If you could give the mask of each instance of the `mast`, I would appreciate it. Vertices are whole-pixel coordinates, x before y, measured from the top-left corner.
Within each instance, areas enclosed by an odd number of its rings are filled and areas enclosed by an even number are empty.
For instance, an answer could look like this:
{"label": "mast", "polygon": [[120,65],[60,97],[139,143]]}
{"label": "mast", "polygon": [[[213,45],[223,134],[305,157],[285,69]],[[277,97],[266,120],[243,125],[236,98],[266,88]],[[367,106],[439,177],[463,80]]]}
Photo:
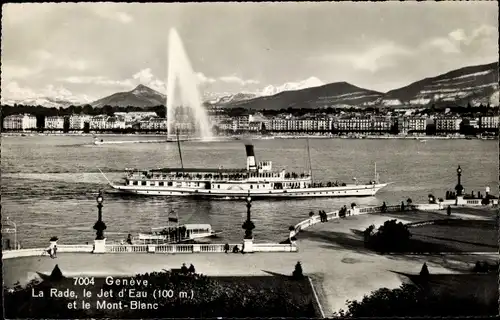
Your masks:
{"label": "mast", "polygon": [[179,137],[179,132],[178,127],[176,131],[176,132],[178,148],[180,159],[181,164],[181,168],[184,169],[182,157],[180,142]]}
{"label": "mast", "polygon": [[307,146],[308,157],[309,169],[311,177],[311,182],[314,183],[313,173],[311,159],[310,153],[309,142],[308,138],[306,138]]}

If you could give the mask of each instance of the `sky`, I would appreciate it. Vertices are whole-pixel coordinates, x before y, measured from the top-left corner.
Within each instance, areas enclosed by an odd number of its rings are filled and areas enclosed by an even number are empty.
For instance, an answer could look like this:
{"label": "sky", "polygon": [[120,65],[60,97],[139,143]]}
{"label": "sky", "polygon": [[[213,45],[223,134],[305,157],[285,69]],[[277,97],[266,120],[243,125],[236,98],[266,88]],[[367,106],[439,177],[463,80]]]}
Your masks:
{"label": "sky", "polygon": [[383,92],[407,85],[412,82],[462,67],[498,61],[498,5],[496,1],[475,1],[471,2],[372,2],[246,3],[167,3],[162,4],[92,3],[72,3],[8,4],[3,6],[1,73],[2,100],[19,100],[37,97],[48,97],[84,102],[88,102],[116,92],[129,91],[140,83],[162,92],[166,93],[169,30],[174,27],[181,38],[202,92],[258,92],[270,85],[278,86],[288,82],[298,82],[314,77],[325,83],[346,81],[357,86]]}

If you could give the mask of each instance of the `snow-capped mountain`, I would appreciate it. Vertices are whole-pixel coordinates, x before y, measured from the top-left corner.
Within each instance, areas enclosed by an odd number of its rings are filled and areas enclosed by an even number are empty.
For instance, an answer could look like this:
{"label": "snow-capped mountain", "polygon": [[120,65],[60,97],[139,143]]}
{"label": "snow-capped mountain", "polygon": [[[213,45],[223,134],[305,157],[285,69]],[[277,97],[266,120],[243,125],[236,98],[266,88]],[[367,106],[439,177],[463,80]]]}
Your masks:
{"label": "snow-capped mountain", "polygon": [[[466,67],[451,71],[434,77],[426,78],[403,87],[384,93],[358,87],[346,82],[340,82],[325,84],[314,76],[303,81],[286,83],[279,86],[269,86],[257,92],[223,93],[204,92],[203,97],[207,104],[232,107],[242,107],[256,110],[263,109],[312,108],[337,107],[386,107],[390,108],[407,107],[425,107],[431,105],[461,105],[465,106],[469,103],[474,106],[481,104],[499,105],[498,62],[489,64]],[[166,104],[166,96],[142,84],[132,90],[127,92],[119,92],[90,103],[94,107],[102,107],[106,105],[124,107],[130,106],[141,107],[148,107]],[[70,105],[81,105],[89,102],[65,97],[46,97],[42,97],[19,100],[10,100],[2,98],[2,104],[7,105],[19,104],[24,105],[40,105],[46,107],[64,108]]]}
{"label": "snow-capped mountain", "polygon": [[269,96],[277,94],[286,91],[293,91],[305,89],[315,87],[321,86],[325,84],[319,79],[315,77],[311,77],[307,79],[299,82],[291,82],[283,84],[284,85],[276,86],[270,85],[266,87],[260,92],[260,96]]}
{"label": "snow-capped mountain", "polygon": [[223,104],[236,103],[242,101],[249,100],[260,96],[260,95],[256,93],[246,92],[241,92],[239,93],[222,95],[217,97],[217,98],[210,100],[209,103],[216,104]]}
{"label": "snow-capped mountain", "polygon": [[260,97],[271,96],[282,92],[289,91],[293,91],[316,87],[324,85],[324,83],[319,79],[315,77],[311,77],[299,82],[290,82],[277,86],[270,85],[261,90],[254,92],[225,93],[204,93],[205,100],[212,104],[223,104],[237,103],[243,101],[249,100]]}
{"label": "snow-capped mountain", "polygon": [[122,107],[132,106],[139,107],[149,107],[161,105],[166,105],[166,95],[159,92],[141,84],[134,89],[130,91],[126,92],[121,92],[113,94],[90,103],[94,108],[100,108],[106,105]]}
{"label": "snow-capped mountain", "polygon": [[311,86],[318,82],[314,80],[308,80],[297,84],[297,87],[312,85],[306,89],[291,90],[294,86],[290,84],[286,84],[277,88],[270,87],[262,93],[268,93],[282,91],[273,95],[263,95],[243,101],[230,101],[229,106],[241,107],[252,109],[275,109],[300,108],[343,107],[347,106],[356,107],[385,107],[389,108],[408,107],[425,107],[433,104],[437,106],[454,104],[465,106],[469,103],[473,106],[483,104],[498,105],[499,94],[498,77],[498,62],[489,64],[467,67],[455,70],[433,77],[421,80],[404,87],[392,90],[386,93],[382,93],[358,87],[345,82],[340,82],[317,86]]}
{"label": "snow-capped mountain", "polygon": [[498,102],[491,103],[498,100],[498,62],[494,63],[467,67],[451,71],[435,77],[427,78],[413,83],[407,86],[387,92],[379,103],[384,106],[425,106],[431,104],[449,104],[466,105],[470,102],[472,106],[476,105],[492,103],[498,106]]}
{"label": "snow-capped mountain", "polygon": [[342,108],[348,106],[361,106],[377,100],[382,97],[383,93],[358,87],[346,82],[337,82],[315,87],[310,87],[305,89],[290,91],[283,91],[277,94],[270,96],[263,96],[248,100],[229,104],[234,107],[239,107],[249,109],[258,110],[267,109],[278,110],[290,108],[308,108],[313,109],[317,108],[334,107]]}
{"label": "snow-capped mountain", "polygon": [[29,98],[21,100],[10,100],[2,99],[2,105],[8,105],[12,106],[16,105],[21,105],[42,106],[48,108],[65,108],[71,105],[77,105],[81,104],[81,101],[76,101],[72,99],[70,100],[66,100],[54,98],[44,97],[40,97],[36,98]]}

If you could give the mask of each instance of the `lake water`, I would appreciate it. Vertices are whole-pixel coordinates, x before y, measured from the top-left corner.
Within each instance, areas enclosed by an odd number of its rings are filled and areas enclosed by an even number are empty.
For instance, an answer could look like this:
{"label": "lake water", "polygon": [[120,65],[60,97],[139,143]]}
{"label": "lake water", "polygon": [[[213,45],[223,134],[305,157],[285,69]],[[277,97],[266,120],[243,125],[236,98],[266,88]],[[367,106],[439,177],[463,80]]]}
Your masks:
{"label": "lake water", "polygon": [[[46,246],[51,236],[58,235],[60,244],[92,242],[96,235],[92,227],[97,217],[95,194],[99,189],[110,190],[98,169],[117,182],[123,177],[122,169],[133,168],[181,167],[176,143],[93,145],[91,136],[28,136],[24,137],[2,137],[1,166],[2,218],[9,217],[18,224],[18,238],[24,248]],[[429,193],[443,198],[446,190],[452,190],[456,184],[456,167],[462,165],[462,183],[467,191],[484,192],[486,186],[490,186],[493,193],[497,195],[498,171],[498,142],[477,140],[429,140],[425,143],[413,140],[379,140],[309,139],[314,180],[352,182],[353,176],[363,183],[373,179],[375,161],[381,182],[394,182],[373,197],[361,198],[327,198],[284,200],[260,200],[252,202],[252,219],[256,226],[254,237],[257,242],[280,241],[286,238],[289,227],[308,217],[308,212],[322,210],[331,211],[355,201],[358,205],[396,204],[410,197],[414,202],[426,202]],[[109,240],[118,241],[125,238],[127,234],[149,231],[151,227],[165,225],[169,211],[177,212],[181,223],[210,223],[214,229],[224,231],[217,242],[240,242],[245,232],[241,227],[246,217],[245,201],[223,200],[196,200],[179,197],[124,196],[116,194],[105,194],[103,218],[107,226],[105,233]],[[247,166],[243,141],[219,142],[182,142],[182,155],[185,167],[216,167],[235,168]],[[302,172],[307,164],[306,140],[300,139],[253,140],[257,161],[271,160],[275,169],[284,168],[289,171]],[[106,140],[154,139],[154,137],[106,136]]]}

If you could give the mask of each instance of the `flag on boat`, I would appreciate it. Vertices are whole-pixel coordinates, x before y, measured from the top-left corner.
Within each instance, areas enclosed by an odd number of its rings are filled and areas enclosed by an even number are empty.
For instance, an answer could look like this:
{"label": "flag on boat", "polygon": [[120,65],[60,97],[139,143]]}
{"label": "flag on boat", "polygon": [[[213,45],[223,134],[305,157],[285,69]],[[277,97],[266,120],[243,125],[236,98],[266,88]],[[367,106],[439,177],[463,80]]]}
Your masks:
{"label": "flag on boat", "polygon": [[168,220],[170,222],[178,222],[178,218],[174,217],[169,217]]}

